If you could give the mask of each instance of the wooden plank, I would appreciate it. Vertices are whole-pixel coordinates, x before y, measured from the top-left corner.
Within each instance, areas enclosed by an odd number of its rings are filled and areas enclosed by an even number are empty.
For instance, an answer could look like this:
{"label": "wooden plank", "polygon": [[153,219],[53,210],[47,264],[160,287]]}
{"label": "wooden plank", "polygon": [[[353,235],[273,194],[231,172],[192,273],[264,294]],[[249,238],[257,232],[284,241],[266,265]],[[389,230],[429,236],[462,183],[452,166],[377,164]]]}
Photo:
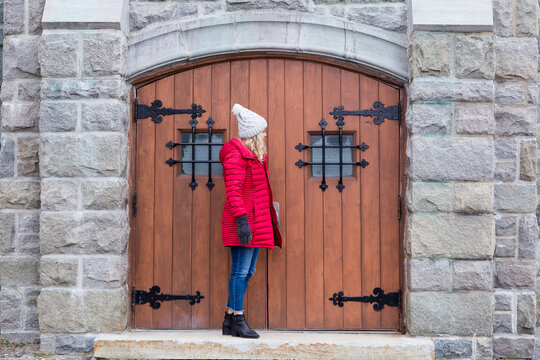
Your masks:
{"label": "wooden plank", "polygon": [[[341,211],[342,203],[342,195],[336,187],[339,181],[339,177],[331,177],[327,179],[328,188],[323,195],[324,229],[324,242],[323,246],[324,256],[324,294],[326,299],[334,293],[343,288],[342,235],[342,215]],[[334,107],[340,104],[340,68],[332,67],[323,64],[322,71],[322,107],[325,115],[332,111]],[[324,309],[325,315],[325,328],[330,329],[339,329],[343,328],[343,308],[338,306],[334,306],[332,302],[326,300]],[[335,132],[339,130],[335,119],[328,121],[327,130]]]}
{"label": "wooden plank", "polygon": [[[250,311],[246,313],[246,317],[252,327],[260,329],[267,327],[266,317],[267,309],[267,258],[268,248],[261,248],[256,265],[256,271],[249,282],[248,287],[249,296],[247,301]],[[266,119],[268,112],[268,88],[267,59],[257,59],[255,60],[250,60],[249,89],[249,109],[260,115]]]}
{"label": "wooden plank", "polygon": [[[136,165],[137,153],[136,144],[137,136],[136,131],[137,127],[134,121],[136,110],[136,88],[132,87],[130,90],[130,107],[129,112],[130,112],[128,137],[129,141],[129,172],[128,176],[129,196],[128,208],[129,216],[129,226],[132,231],[130,231],[128,241],[128,259],[129,263],[128,272],[128,277],[127,282],[130,293],[135,286],[135,270],[133,266],[135,257],[136,222],[133,203],[134,195],[136,188]],[[130,313],[128,328],[132,329],[135,328],[135,319],[134,312]]]}
{"label": "wooden plank", "polygon": [[268,77],[269,81],[268,88],[268,147],[269,157],[268,164],[274,200],[280,204],[280,232],[283,239],[282,248],[276,248],[268,252],[268,328],[273,329],[285,329],[287,317],[286,298],[286,265],[287,237],[285,232],[286,228],[286,209],[285,200],[286,182],[284,170],[285,164],[285,145],[283,141],[285,130],[284,93],[285,89],[284,68],[284,59],[269,59],[268,64]]}
{"label": "wooden plank", "polygon": [[[226,194],[222,175],[218,175],[213,173],[212,178],[215,186],[210,192],[211,215],[210,230],[210,300],[210,328],[221,328],[222,324],[228,296],[228,249],[223,246],[221,234],[221,221]],[[210,115],[215,122],[213,129],[213,133],[223,132],[229,125],[229,115],[231,107],[230,102],[230,62],[225,62],[212,65],[212,99]],[[206,187],[205,191],[210,191]]]}
{"label": "wooden plank", "polygon": [[[173,227],[173,249],[172,254],[173,258],[172,271],[173,278],[172,287],[174,294],[191,294],[191,230],[193,193],[189,185],[192,176],[181,174],[181,167],[178,163],[174,168],[174,179],[173,192],[174,204]],[[175,75],[175,108],[189,108],[193,102],[192,97],[193,71],[189,70]],[[172,328],[179,329],[189,329],[191,325],[192,307],[188,301],[174,301],[172,307]],[[181,130],[189,131],[191,127],[189,123],[190,115],[179,114],[175,115],[175,142],[181,142]],[[171,152],[173,159],[181,159],[181,149],[178,145]]]}
{"label": "wooden plank", "polygon": [[[363,154],[369,165],[360,172],[361,181],[362,241],[362,295],[367,296],[372,294],[374,288],[380,286],[380,250],[379,187],[379,127],[373,121],[372,117],[364,116],[360,119],[362,139],[370,148]],[[361,76],[360,81],[360,109],[368,109],[372,107],[374,102],[378,100],[378,82],[372,78]],[[364,329],[378,329],[382,326],[380,312],[375,311],[372,304],[362,302],[363,325]]]}
{"label": "wooden plank", "polygon": [[[193,192],[192,235],[192,295],[198,290],[206,297],[200,303],[193,307],[192,312],[192,328],[210,328],[210,303],[209,299],[211,298],[209,281],[210,273],[210,229],[209,224],[211,220],[210,207],[210,193],[206,187],[207,176],[201,175],[196,175],[196,182],[199,184]],[[194,68],[193,102],[200,104],[206,109],[209,109],[211,105],[212,86],[211,79],[211,67]],[[207,125],[199,118],[197,128],[203,128]]]}
{"label": "wooden plank", "polygon": [[[386,120],[379,126],[380,138],[380,209],[381,243],[381,259],[384,259],[384,267],[381,262],[381,287],[386,293],[399,291],[399,231],[398,208],[399,180],[399,122],[394,120]],[[381,327],[385,329],[397,329],[399,325],[398,307],[385,307],[381,313]],[[399,97],[398,90],[383,84],[379,84],[380,101],[387,106],[398,105]]]}
{"label": "wooden plank", "polygon": [[[304,243],[304,178],[297,174],[308,169],[301,170],[294,164],[298,158],[298,154],[290,150],[285,152],[286,156],[286,163],[285,170],[288,188],[286,195],[286,212],[288,216],[286,227],[287,239],[291,239],[287,246],[287,328],[294,329],[305,329],[305,310],[306,298],[305,294]],[[286,149],[293,149],[300,139],[304,139],[303,118],[303,100],[302,83],[303,79],[302,62],[290,60],[285,60],[285,113],[287,117],[285,137]]]}
{"label": "wooden plank", "polygon": [[[353,177],[348,177],[344,179],[345,188],[342,197],[343,259],[343,290],[346,296],[362,296],[362,291],[361,287],[362,275],[360,263],[361,255],[361,220],[360,197],[360,174],[363,170],[360,166],[354,166]],[[359,94],[359,74],[345,70],[341,70],[341,103],[345,109],[356,110],[360,107]],[[349,302],[343,308],[344,329],[362,329],[362,307],[359,303]],[[360,129],[360,116],[345,116],[344,132],[355,134],[353,138],[354,144],[361,144],[363,139]],[[361,161],[363,153],[360,149],[353,151],[353,161]]]}
{"label": "wooden plank", "polygon": [[[323,231],[324,227],[323,206],[323,193],[320,187],[322,177],[311,177],[312,167],[307,166],[304,172],[305,200],[305,276],[306,300],[306,328],[315,329],[325,329],[324,308],[327,301],[324,290],[323,261]],[[304,80],[304,127],[303,144],[311,144],[310,133],[321,134],[321,129],[319,123],[322,117],[325,117],[326,121],[330,121],[331,116],[323,114],[322,103],[322,65],[318,63],[305,61],[303,74]],[[311,149],[304,149],[300,155],[294,148],[287,149],[299,158],[307,157],[306,161],[310,161]]]}
{"label": "wooden plank", "polygon": [[[137,289],[148,291],[154,285],[153,278],[154,270],[153,266],[154,238],[154,160],[155,124],[149,119],[141,119],[136,121],[137,131],[137,167],[138,171],[136,175],[137,205],[135,248],[135,255],[133,261],[133,266],[135,270],[134,282]],[[154,310],[147,305],[136,305],[135,310],[135,328],[152,328]],[[138,103],[149,105],[155,100],[155,82],[140,88],[137,92]]]}

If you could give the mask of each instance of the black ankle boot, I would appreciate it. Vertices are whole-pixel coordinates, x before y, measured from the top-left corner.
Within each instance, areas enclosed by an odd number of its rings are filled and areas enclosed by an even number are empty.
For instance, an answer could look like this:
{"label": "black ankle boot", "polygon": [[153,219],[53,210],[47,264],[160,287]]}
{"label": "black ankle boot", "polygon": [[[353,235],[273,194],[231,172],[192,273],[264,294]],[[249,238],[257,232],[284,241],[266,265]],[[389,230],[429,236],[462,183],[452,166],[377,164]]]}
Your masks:
{"label": "black ankle boot", "polygon": [[222,334],[225,335],[231,335],[231,331],[233,320],[233,313],[229,314],[226,310],[225,312],[225,316],[224,321],[222,327]]}
{"label": "black ankle boot", "polygon": [[231,331],[232,336],[238,337],[249,338],[259,338],[260,336],[259,334],[250,328],[245,319],[244,314],[233,314],[233,322],[232,326]]}

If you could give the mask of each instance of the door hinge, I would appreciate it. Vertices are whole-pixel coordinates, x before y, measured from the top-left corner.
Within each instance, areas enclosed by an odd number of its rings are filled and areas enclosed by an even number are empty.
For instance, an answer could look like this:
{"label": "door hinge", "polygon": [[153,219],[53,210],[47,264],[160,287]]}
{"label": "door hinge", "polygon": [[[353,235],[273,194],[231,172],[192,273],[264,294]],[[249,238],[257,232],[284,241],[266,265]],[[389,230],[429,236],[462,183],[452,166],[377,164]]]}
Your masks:
{"label": "door hinge", "polygon": [[133,212],[133,216],[136,216],[137,212],[137,194],[136,190],[133,194],[132,205]]}
{"label": "door hinge", "polygon": [[136,124],[138,115],[137,113],[138,105],[137,98],[135,98],[134,101],[134,115],[133,120]]}
{"label": "door hinge", "polygon": [[401,220],[402,214],[402,208],[401,195],[398,195],[398,220]]}

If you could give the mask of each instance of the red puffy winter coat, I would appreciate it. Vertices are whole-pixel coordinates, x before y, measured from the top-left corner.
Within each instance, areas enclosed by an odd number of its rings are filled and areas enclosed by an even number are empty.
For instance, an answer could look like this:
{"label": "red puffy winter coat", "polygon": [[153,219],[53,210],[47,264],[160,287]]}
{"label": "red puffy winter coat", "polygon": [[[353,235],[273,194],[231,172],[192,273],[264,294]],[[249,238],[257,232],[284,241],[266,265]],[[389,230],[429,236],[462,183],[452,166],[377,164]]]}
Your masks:
{"label": "red puffy winter coat", "polygon": [[[255,156],[239,139],[233,138],[224,144],[219,154],[220,161],[223,167],[223,172],[226,194],[226,198],[222,220],[222,238],[224,246],[266,247],[267,248],[282,247],[282,239],[278,228],[277,215],[273,205],[273,198],[271,189],[266,155],[262,163]],[[238,231],[238,226],[235,218],[246,214],[251,230],[252,237],[248,245],[244,245],[239,242]]]}

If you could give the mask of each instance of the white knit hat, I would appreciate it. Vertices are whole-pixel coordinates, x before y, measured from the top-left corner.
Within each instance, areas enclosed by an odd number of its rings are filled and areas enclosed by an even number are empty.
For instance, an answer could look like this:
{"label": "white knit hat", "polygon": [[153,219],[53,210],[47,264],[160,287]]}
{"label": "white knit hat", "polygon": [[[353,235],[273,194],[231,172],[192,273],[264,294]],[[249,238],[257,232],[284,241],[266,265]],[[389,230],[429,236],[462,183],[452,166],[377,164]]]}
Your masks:
{"label": "white knit hat", "polygon": [[267,123],[265,119],[261,116],[250,110],[244,107],[239,104],[235,104],[232,108],[232,113],[238,118],[239,137],[244,138],[249,138],[256,135],[260,132],[267,128]]}

